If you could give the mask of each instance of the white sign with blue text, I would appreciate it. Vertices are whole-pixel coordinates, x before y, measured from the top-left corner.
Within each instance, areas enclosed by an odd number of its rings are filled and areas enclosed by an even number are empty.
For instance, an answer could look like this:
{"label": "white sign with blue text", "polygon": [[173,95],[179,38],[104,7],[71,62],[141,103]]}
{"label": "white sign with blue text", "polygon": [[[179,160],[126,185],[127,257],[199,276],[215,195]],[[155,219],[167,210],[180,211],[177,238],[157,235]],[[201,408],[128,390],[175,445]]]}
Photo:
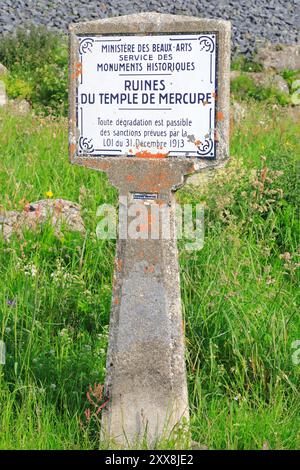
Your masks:
{"label": "white sign with blue text", "polygon": [[215,129],[216,118],[215,114],[217,94],[216,63],[217,33],[199,34],[189,33],[172,35],[166,34],[160,35],[78,36],[78,45],[79,69],[77,88],[77,102],[78,154],[84,156],[137,156],[141,157],[156,156],[214,158],[216,154]]}

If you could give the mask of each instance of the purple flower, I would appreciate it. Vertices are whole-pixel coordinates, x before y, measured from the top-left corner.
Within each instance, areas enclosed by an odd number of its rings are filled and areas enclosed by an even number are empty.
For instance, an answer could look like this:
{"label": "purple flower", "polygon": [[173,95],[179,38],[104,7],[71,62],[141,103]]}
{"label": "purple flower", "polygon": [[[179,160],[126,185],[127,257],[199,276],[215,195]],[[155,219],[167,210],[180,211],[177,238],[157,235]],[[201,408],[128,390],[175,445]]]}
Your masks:
{"label": "purple flower", "polygon": [[16,305],[16,301],[12,299],[8,299],[7,301],[7,305],[11,307],[14,307]]}

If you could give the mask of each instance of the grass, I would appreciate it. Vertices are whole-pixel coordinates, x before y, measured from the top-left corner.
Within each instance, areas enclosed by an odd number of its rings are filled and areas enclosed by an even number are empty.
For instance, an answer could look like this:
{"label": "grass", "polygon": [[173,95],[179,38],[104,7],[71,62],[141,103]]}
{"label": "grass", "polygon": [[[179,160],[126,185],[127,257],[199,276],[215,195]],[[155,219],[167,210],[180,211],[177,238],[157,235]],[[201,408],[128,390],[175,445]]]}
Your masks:
{"label": "grass", "polygon": [[[300,339],[300,327],[296,268],[299,264],[299,243],[297,167],[300,151],[297,124],[289,120],[280,107],[263,103],[249,103],[247,118],[233,129],[231,143],[232,161],[225,170],[219,171],[212,181],[198,188],[186,186],[176,194],[179,202],[204,202],[206,235],[203,249],[198,252],[186,252],[180,247],[181,282],[186,331],[186,354],[193,440],[212,449],[297,449],[300,445],[299,364],[292,364],[293,342]],[[114,242],[97,240],[95,235],[97,206],[105,202],[117,205],[117,194],[103,174],[69,165],[67,154],[67,122],[65,118],[10,116],[0,112],[0,162],[1,206],[8,210],[22,209],[26,202],[44,199],[46,191],[52,191],[55,197],[79,202],[88,232],[86,237],[65,231],[59,239],[48,225],[36,233],[25,232],[22,238],[14,236],[8,244],[0,237],[0,338],[6,343],[7,353],[6,364],[0,367],[0,449],[94,449],[106,447],[99,441],[98,422],[87,424],[84,413],[88,406],[86,395],[89,385],[104,382],[114,251]],[[175,448],[176,441],[159,443],[159,448]]]}
{"label": "grass", "polygon": [[231,67],[232,70],[239,70],[243,72],[260,72],[263,70],[263,66],[259,63],[252,59],[248,59],[248,58],[241,54],[240,55],[236,55],[232,58]]}
{"label": "grass", "polygon": [[231,80],[231,92],[234,97],[239,101],[244,100],[249,100],[249,98],[259,101],[269,102],[270,104],[275,103],[279,104],[283,106],[290,103],[290,97],[284,93],[271,87],[264,87],[256,85],[251,77],[245,75],[241,75]]}

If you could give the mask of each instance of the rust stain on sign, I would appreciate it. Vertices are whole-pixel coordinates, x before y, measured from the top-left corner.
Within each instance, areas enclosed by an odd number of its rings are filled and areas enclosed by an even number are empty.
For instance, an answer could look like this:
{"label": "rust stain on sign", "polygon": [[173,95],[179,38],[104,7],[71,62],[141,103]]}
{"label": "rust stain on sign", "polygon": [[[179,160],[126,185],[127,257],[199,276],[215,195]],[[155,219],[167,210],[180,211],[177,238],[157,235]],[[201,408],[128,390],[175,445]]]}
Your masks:
{"label": "rust stain on sign", "polygon": [[139,152],[136,153],[136,157],[141,158],[164,158],[168,157],[169,153],[170,152],[164,153],[153,153],[149,152],[146,150]]}

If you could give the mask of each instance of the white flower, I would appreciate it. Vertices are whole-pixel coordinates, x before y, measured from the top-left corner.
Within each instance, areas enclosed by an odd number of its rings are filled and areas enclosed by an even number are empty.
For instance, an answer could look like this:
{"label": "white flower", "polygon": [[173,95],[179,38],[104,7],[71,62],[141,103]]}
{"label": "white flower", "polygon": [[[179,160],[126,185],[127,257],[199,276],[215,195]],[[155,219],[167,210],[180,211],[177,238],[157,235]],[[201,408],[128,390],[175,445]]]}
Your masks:
{"label": "white flower", "polygon": [[65,337],[63,336],[68,336],[68,330],[67,328],[63,328],[59,333],[59,336]]}
{"label": "white flower", "polygon": [[38,271],[34,263],[29,263],[29,264],[24,266],[23,271],[24,269],[24,274],[27,276],[35,277],[38,272]]}

